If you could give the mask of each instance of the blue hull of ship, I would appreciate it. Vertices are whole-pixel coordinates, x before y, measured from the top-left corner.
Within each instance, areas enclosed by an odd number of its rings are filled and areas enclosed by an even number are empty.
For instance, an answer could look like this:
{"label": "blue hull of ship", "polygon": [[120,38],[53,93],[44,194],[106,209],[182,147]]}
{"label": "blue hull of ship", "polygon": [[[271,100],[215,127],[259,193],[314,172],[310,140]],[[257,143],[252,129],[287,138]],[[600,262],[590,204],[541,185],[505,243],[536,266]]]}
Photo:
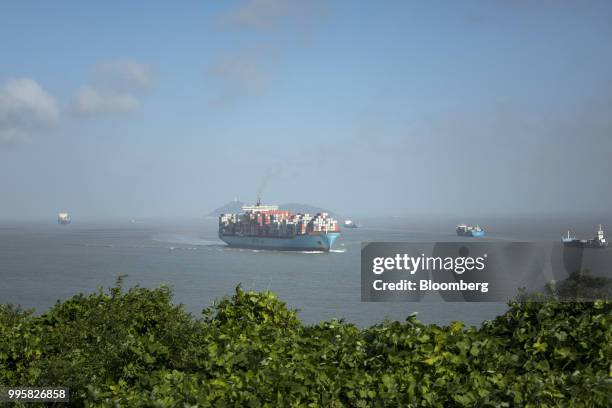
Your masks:
{"label": "blue hull of ship", "polygon": [[337,232],[333,233],[329,233],[317,235],[297,235],[293,237],[287,238],[252,236],[225,235],[219,234],[219,238],[232,247],[256,249],[285,250],[292,251],[322,251],[329,252],[334,243],[341,234]]}
{"label": "blue hull of ship", "polygon": [[480,231],[475,231],[457,232],[458,237],[459,236],[470,237],[484,237],[486,234],[484,230]]}

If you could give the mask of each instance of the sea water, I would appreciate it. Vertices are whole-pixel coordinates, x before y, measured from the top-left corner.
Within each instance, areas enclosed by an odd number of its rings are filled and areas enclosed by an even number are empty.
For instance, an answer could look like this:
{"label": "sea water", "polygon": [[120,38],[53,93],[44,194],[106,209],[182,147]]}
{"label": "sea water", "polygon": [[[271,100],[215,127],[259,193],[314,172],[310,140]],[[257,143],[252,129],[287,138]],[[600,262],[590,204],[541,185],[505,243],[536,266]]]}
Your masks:
{"label": "sea water", "polygon": [[[195,315],[221,297],[232,294],[238,284],[246,289],[274,291],[291,308],[298,309],[300,318],[306,323],[341,318],[361,326],[376,324],[384,319],[403,320],[415,311],[424,323],[446,324],[455,320],[477,325],[504,312],[507,307],[505,303],[448,303],[437,301],[394,303],[361,303],[360,298],[360,251],[362,242],[383,241],[423,242],[465,240],[455,235],[453,220],[420,221],[406,216],[360,220],[361,228],[344,230],[331,253],[309,252],[288,252],[229,248],[217,238],[217,219],[146,220],[142,222],[118,221],[75,222],[64,227],[53,223],[21,222],[0,222],[0,303],[14,303],[43,313],[59,299],[65,299],[78,293],[90,293],[100,287],[111,287],[119,276],[126,275],[125,286],[155,287],[166,283],[174,289],[174,300]],[[573,228],[577,235],[592,236],[598,223],[612,220],[584,219],[567,222],[560,220],[508,219],[475,220],[488,230],[486,240],[495,241],[532,240],[557,241],[567,228]]]}

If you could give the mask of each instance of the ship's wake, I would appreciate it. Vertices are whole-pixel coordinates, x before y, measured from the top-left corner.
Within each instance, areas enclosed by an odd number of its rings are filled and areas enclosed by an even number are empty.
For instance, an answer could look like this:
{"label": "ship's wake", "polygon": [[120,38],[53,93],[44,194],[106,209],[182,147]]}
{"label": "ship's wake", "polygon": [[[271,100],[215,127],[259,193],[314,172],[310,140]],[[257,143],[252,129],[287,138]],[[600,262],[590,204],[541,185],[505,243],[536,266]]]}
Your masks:
{"label": "ship's wake", "polygon": [[[157,242],[190,246],[212,246],[214,247],[223,246],[222,242],[218,240],[211,240],[203,239],[193,236],[189,235],[175,234],[158,234],[154,236],[153,235],[152,240]],[[172,247],[170,248],[176,249],[176,247]]]}

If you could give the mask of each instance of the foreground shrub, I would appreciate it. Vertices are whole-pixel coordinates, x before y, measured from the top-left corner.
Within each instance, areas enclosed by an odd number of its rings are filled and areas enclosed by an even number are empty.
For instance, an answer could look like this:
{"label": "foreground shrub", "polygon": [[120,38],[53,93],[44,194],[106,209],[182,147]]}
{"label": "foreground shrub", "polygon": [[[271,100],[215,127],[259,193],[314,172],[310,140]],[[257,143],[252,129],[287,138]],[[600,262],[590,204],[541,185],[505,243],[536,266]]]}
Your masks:
{"label": "foreground shrub", "polygon": [[288,406],[321,407],[456,406],[612,406],[612,303],[600,302],[583,303],[522,301],[510,303],[508,312],[476,329],[456,322],[444,327],[420,324],[412,315],[404,323],[387,321],[364,330],[342,321],[325,322],[304,327],[295,314],[272,293],[247,292],[238,287],[234,295],[219,301],[196,318],[171,302],[171,291],[165,287],[154,289],[133,288],[123,292],[119,283],[115,288],[61,302],[39,317],[10,306],[0,306],[0,383],[5,385],[64,386],[71,388],[71,405],[97,407],[118,406],[143,407],[234,406],[269,407]]}

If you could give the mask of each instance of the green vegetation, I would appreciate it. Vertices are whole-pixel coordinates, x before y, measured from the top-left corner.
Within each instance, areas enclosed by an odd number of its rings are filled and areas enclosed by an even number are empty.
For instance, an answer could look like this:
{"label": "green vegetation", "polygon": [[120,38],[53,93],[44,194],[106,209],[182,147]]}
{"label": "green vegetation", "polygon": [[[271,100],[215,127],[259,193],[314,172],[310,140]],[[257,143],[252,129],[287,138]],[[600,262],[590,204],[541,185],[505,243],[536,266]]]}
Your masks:
{"label": "green vegetation", "polygon": [[566,279],[558,283],[552,282],[546,287],[545,292],[547,295],[551,295],[560,300],[569,300],[571,301],[579,299],[586,300],[597,300],[604,299],[608,301],[612,300],[612,279],[605,277],[592,276],[588,269],[580,270],[573,273]]}
{"label": "green vegetation", "polygon": [[63,386],[71,388],[71,406],[188,407],[259,407],[300,406],[309,407],[472,406],[570,406],[575,407],[612,406],[612,302],[573,303],[553,301],[543,303],[528,301],[513,302],[505,314],[475,329],[456,322],[444,327],[421,324],[412,315],[404,323],[387,321],[364,330],[340,320],[305,327],[275,294],[247,292],[238,287],[234,295],[220,301],[195,318],[171,302],[172,294],[166,286],[154,290],[136,287],[124,292],[119,284],[109,290],[60,302],[39,317],[10,306],[0,306],[0,385]]}

